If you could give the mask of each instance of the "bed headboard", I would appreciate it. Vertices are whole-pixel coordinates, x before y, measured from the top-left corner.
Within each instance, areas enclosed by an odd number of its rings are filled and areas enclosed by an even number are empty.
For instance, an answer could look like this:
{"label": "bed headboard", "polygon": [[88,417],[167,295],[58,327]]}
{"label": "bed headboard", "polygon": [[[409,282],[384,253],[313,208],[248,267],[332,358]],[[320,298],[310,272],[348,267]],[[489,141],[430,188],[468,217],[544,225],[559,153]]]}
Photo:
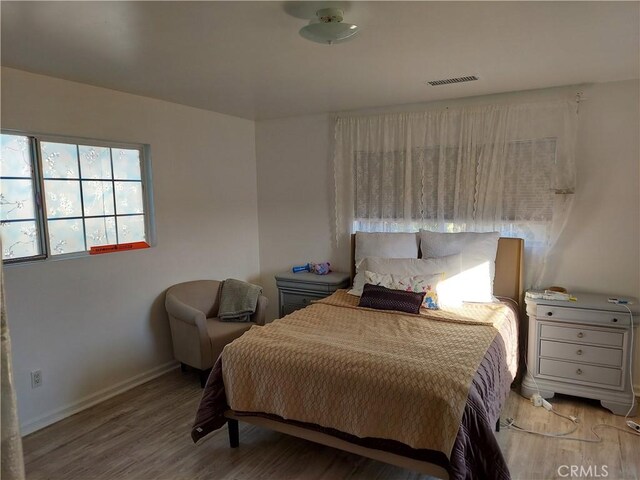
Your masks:
{"label": "bed headboard", "polygon": [[[501,237],[499,240],[495,264],[494,295],[510,298],[517,302],[521,308],[524,294],[523,277],[523,262],[524,240],[519,238],[513,238]],[[355,276],[355,234],[351,234],[351,275],[352,281]]]}
{"label": "bed headboard", "polygon": [[513,238],[501,237],[498,243],[498,247],[495,264],[494,295],[506,297],[513,299],[521,308],[524,298],[524,280],[523,276],[524,272],[523,265],[524,240],[519,238]]}

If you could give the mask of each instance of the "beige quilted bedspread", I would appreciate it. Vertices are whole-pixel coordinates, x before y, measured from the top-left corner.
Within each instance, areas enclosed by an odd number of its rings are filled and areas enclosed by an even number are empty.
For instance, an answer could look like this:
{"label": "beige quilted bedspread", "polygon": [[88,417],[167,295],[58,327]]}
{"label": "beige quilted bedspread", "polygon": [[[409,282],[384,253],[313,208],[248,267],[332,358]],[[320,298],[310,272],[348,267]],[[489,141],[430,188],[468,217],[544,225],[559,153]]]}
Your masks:
{"label": "beige quilted bedspread", "polygon": [[253,327],[240,338],[224,348],[222,356],[223,374],[229,407],[238,412],[261,412],[335,429],[360,437],[370,437],[396,440],[414,448],[438,450],[450,455],[461,420],[472,379],[500,324],[507,318],[509,308],[501,304],[466,306],[458,311],[430,311],[424,316],[357,308],[358,298],[339,291],[330,297],[263,327]]}

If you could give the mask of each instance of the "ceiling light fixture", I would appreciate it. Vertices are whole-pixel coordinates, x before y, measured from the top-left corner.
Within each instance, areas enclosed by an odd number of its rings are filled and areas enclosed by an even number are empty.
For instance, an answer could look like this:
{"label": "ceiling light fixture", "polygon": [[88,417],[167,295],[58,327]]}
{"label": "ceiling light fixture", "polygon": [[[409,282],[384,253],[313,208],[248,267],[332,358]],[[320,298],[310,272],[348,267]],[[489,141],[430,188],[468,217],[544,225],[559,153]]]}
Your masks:
{"label": "ceiling light fixture", "polygon": [[347,40],[354,36],[359,30],[357,25],[349,23],[343,23],[343,10],[335,8],[320,9],[316,13],[317,19],[311,20],[309,24],[302,28],[299,33],[303,37],[311,41],[330,45],[334,43],[339,43]]}

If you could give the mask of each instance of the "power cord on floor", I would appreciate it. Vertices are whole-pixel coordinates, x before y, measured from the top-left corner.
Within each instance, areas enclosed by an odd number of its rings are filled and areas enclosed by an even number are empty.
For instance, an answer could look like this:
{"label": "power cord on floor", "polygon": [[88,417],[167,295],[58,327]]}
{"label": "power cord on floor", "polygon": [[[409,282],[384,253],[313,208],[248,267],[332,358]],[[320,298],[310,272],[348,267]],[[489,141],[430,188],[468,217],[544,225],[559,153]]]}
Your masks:
{"label": "power cord on floor", "polygon": [[573,426],[568,432],[550,433],[540,432],[523,428],[516,424],[513,418],[507,418],[505,423],[500,425],[506,428],[525,433],[546,437],[577,441],[589,443],[601,443],[603,440],[601,436],[596,432],[596,429],[605,428],[614,429],[624,433],[640,437],[640,433],[630,430],[611,425],[599,423],[591,427],[590,431],[597,439],[593,439],[568,436],[575,432],[578,428],[579,419],[577,417],[564,415],[552,409],[551,412],[572,422]]}
{"label": "power cord on floor", "polygon": [[521,432],[533,434],[546,437],[551,437],[558,438],[562,437],[567,438],[572,438],[570,437],[565,437],[575,432],[578,428],[578,421],[577,417],[569,416],[564,415],[559,413],[552,409],[548,410],[559,416],[563,418],[567,419],[572,423],[572,427],[569,431],[563,432],[551,433],[539,432],[522,427],[516,424],[514,418],[507,418],[507,423],[503,426],[506,428],[514,429]]}
{"label": "power cord on floor", "polygon": [[[626,422],[630,414],[633,409],[635,401],[635,394],[633,382],[633,375],[632,371],[633,361],[634,337],[634,329],[633,314],[631,310],[627,304],[620,304],[625,307],[629,314],[630,324],[630,337],[629,360],[629,381],[632,395],[632,399],[630,407],[625,416],[625,420]],[[628,423],[627,423],[631,428],[635,428]]]}

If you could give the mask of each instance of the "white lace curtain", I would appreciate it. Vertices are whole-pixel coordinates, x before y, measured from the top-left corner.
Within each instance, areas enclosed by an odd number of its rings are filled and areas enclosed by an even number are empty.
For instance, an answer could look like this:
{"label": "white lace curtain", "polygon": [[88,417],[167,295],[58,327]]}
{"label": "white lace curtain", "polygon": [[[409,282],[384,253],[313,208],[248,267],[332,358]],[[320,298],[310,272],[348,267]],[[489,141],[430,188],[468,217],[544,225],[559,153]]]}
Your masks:
{"label": "white lace curtain", "polygon": [[525,238],[527,286],[537,286],[543,274],[545,258],[560,234],[568,216],[575,186],[575,136],[577,125],[576,104],[567,100],[539,103],[483,106],[416,113],[344,117],[336,119],[334,161],[336,238],[340,247],[348,244],[349,234],[355,231],[416,231],[421,228],[437,231],[499,231],[505,236]]}

